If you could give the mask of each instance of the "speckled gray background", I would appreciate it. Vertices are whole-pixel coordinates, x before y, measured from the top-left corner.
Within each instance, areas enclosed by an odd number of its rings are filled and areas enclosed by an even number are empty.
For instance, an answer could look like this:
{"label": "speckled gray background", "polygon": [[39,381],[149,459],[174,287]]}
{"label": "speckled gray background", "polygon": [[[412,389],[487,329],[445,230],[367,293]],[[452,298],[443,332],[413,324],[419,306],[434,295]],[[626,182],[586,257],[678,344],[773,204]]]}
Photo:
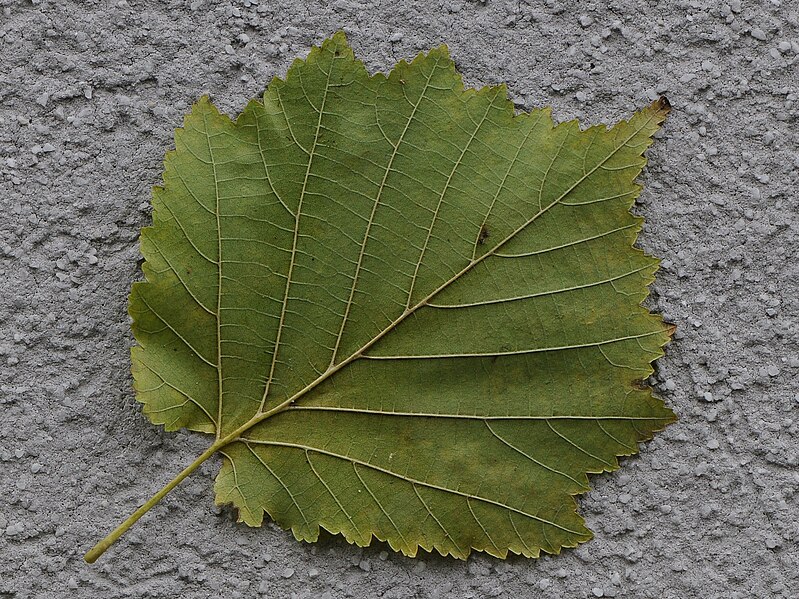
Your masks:
{"label": "speckled gray background", "polygon": [[[0,0],[0,597],[448,598],[517,597],[792,598],[799,596],[799,288],[799,10],[792,0],[679,0],[384,1],[213,0],[29,1]],[[160,180],[161,160],[186,109],[204,92],[232,115],[297,57],[341,27],[370,69],[381,70],[434,45],[445,42],[470,85],[506,82],[519,108],[553,104],[556,118],[611,123],[665,93],[674,111],[650,153],[639,210],[647,219],[640,246],[664,259],[650,303],[680,327],[653,383],[681,418],[615,474],[593,477],[595,488],[579,503],[597,539],[555,558],[498,560],[477,554],[465,563],[428,554],[414,560],[391,553],[385,545],[361,550],[329,535],[316,545],[301,544],[275,526],[252,531],[234,522],[230,511],[213,508],[211,484],[217,463],[206,463],[93,567],[83,564],[82,553],[206,447],[201,435],[165,434],[141,417],[130,388],[126,296],[138,273],[137,231],[148,222],[149,189]]]}

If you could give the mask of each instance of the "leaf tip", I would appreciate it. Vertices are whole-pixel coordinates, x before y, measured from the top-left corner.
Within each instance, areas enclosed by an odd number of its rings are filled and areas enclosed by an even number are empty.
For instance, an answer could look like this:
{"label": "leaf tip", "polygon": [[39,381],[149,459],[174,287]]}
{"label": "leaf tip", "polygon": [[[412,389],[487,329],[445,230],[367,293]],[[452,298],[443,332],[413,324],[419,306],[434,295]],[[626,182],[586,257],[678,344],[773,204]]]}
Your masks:
{"label": "leaf tip", "polygon": [[346,33],[343,29],[340,29],[331,36],[330,40],[337,44],[349,45]]}
{"label": "leaf tip", "polygon": [[451,59],[451,54],[448,46],[445,42],[433,49],[438,53],[445,59]]}
{"label": "leaf tip", "polygon": [[329,38],[322,43],[321,50],[324,52],[329,52],[336,56],[343,54],[348,56],[350,58],[354,58],[354,53],[350,45],[345,32],[342,30],[338,30]]}
{"label": "leaf tip", "polygon": [[193,114],[198,113],[212,112],[214,113],[218,112],[211,99],[209,94],[205,93],[198,98],[192,105],[191,110],[186,115],[184,119],[184,125]]}

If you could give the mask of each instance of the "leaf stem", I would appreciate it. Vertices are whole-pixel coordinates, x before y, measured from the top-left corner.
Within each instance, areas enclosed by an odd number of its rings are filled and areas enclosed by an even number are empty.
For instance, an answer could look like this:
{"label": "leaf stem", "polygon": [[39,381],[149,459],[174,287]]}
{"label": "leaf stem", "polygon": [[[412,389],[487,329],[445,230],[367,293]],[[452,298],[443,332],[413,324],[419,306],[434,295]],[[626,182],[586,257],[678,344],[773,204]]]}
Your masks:
{"label": "leaf stem", "polygon": [[[224,444],[218,442],[213,444],[182,471],[173,479],[104,538],[85,554],[84,559],[87,563],[93,563],[110,547],[136,522],[182,481],[192,473]],[[225,438],[225,442],[230,441]]]}

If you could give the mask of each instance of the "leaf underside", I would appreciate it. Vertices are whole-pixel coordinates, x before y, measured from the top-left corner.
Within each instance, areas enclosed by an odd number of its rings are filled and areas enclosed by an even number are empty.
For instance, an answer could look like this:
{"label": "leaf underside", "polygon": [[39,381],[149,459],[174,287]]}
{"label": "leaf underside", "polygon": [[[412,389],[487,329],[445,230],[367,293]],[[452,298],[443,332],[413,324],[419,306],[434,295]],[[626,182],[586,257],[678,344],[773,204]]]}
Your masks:
{"label": "leaf underside", "polygon": [[535,557],[591,538],[572,497],[589,489],[586,474],[617,469],[617,456],[635,454],[638,445],[675,418],[643,383],[670,336],[670,327],[641,307],[658,262],[632,246],[643,222],[628,211],[641,188],[633,182],[646,162],[642,155],[669,109],[662,100],[614,126],[581,130],[575,121],[554,126],[548,109],[515,115],[504,86],[465,90],[445,47],[399,63],[389,75],[369,75],[340,32],[291,66],[285,80],[273,79],[261,101],[252,101],[234,123],[204,98],[194,105],[165,160],[164,186],[153,191],[153,225],[140,236],[146,281],[134,285],[129,307],[138,346],[131,351],[137,397],[152,423],[214,434],[225,459],[215,485],[217,503],[236,505],[241,521],[257,527],[266,513],[301,540],[315,541],[321,527],[363,546],[375,536],[408,556],[422,549],[465,558],[473,548],[504,558],[509,551]]}

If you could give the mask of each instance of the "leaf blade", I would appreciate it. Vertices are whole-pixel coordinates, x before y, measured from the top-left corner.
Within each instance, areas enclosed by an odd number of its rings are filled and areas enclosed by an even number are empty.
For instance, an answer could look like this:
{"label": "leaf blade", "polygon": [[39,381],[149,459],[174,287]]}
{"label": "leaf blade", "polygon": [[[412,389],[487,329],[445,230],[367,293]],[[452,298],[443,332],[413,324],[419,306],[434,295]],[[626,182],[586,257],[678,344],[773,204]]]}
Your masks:
{"label": "leaf blade", "polygon": [[[270,84],[261,103],[252,101],[234,124],[203,100],[196,106],[180,136],[200,136],[168,160],[164,196],[190,209],[193,222],[216,220],[216,248],[177,219],[167,228],[169,205],[156,206],[155,227],[165,239],[181,231],[182,247],[161,255],[157,242],[143,240],[149,281],[134,289],[130,306],[140,347],[133,351],[138,397],[153,422],[215,433],[225,459],[215,487],[218,503],[234,503],[247,524],[260,525],[265,511],[301,539],[315,540],[321,527],[364,546],[375,536],[410,556],[421,548],[465,558],[472,548],[503,557],[510,551],[530,556],[576,545],[592,536],[576,512],[573,495],[587,490],[586,473],[617,469],[617,456],[635,453],[638,443],[673,420],[673,414],[641,384],[670,336],[670,329],[641,306],[658,262],[632,247],[642,222],[628,211],[641,189],[633,183],[667,108],[657,103],[608,130],[599,126],[581,132],[575,122],[554,126],[546,109],[516,116],[503,86],[466,91],[445,49],[433,50],[385,75],[370,76],[339,33]],[[159,315],[147,305],[150,296],[175,307],[161,332],[146,324]],[[215,401],[209,372],[187,392],[187,373],[198,366],[217,375]],[[180,267],[188,260],[205,274],[183,278]],[[173,362],[167,379],[154,367]],[[163,348],[181,347],[176,363]],[[216,336],[207,334],[209,318],[216,321]],[[217,285],[208,282],[216,264]]]}

